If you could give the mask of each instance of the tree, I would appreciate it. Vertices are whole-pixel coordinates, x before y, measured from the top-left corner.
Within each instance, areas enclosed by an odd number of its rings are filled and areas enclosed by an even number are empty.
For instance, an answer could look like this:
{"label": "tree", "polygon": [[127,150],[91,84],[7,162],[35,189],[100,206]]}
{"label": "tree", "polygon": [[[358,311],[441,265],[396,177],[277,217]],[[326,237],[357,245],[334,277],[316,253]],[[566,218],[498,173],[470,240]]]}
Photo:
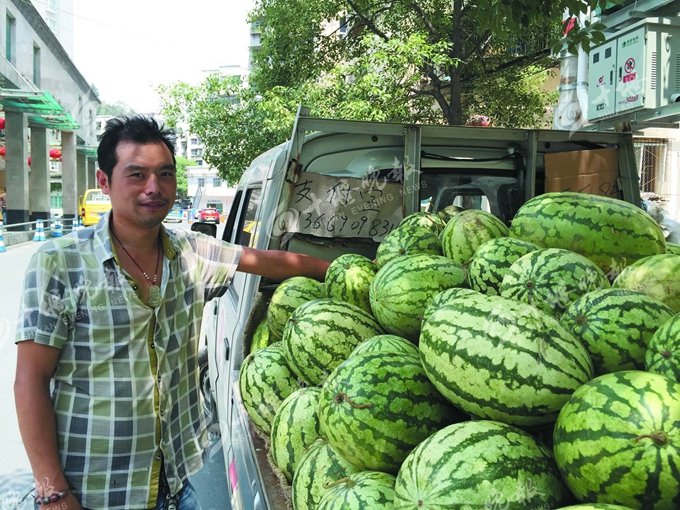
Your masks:
{"label": "tree", "polygon": [[[331,0],[312,5],[307,0],[260,0],[251,16],[262,23],[261,49],[256,55],[252,82],[256,89],[265,90],[273,86],[294,87],[338,73],[350,89],[367,77],[375,84],[369,97],[380,96],[386,84],[394,108],[427,116],[433,102],[438,107],[443,123],[462,124],[482,85],[501,91],[510,71],[520,78],[532,70],[554,66],[549,50],[561,36],[560,26],[565,8],[577,14],[597,5],[604,7],[606,0],[566,0],[550,1],[528,0]],[[570,39],[588,46],[591,40],[602,41],[602,25],[589,25],[570,30]],[[532,96],[529,105],[537,104],[536,99],[545,98],[534,86],[521,90],[520,97]],[[334,25],[350,27],[344,38],[323,29]],[[536,117],[523,112],[522,119]],[[533,114],[545,109],[543,104]]]}
{"label": "tree", "polygon": [[199,85],[180,83],[159,86],[157,90],[160,96],[161,112],[166,115],[169,126],[176,126],[183,122],[188,122],[190,132],[200,137],[204,145],[203,160],[218,171],[221,177],[230,185],[237,183],[243,171],[256,155],[285,140],[290,134],[298,100],[300,96],[292,90],[276,87],[261,94],[244,84],[240,76],[223,77],[212,75]]}
{"label": "tree", "polygon": [[[259,0],[250,18],[262,25],[261,49],[255,56],[254,70],[247,85],[241,78],[212,76],[198,86],[181,83],[159,87],[162,109],[172,123],[185,120],[206,145],[205,160],[232,184],[255,156],[289,137],[298,103],[311,107],[312,115],[345,119],[461,124],[471,115],[480,114],[490,117],[493,125],[515,127],[543,126],[547,107],[556,101],[556,93],[545,92],[541,85],[555,63],[550,49],[560,38],[564,8],[576,14],[590,7],[605,5],[606,0],[558,0],[553,2],[534,0],[326,0],[318,3],[305,0]],[[568,44],[601,42],[601,24],[573,28],[568,35]]]}
{"label": "tree", "polygon": [[133,115],[137,113],[134,109],[125,103],[120,101],[116,101],[115,103],[102,102],[99,106],[97,111],[97,115],[110,115],[114,116],[125,115]]}
{"label": "tree", "polygon": [[188,182],[186,172],[187,167],[195,164],[194,162],[185,158],[181,157],[176,157],[176,166],[177,186],[177,190],[176,192],[177,198],[187,198],[188,192]]}

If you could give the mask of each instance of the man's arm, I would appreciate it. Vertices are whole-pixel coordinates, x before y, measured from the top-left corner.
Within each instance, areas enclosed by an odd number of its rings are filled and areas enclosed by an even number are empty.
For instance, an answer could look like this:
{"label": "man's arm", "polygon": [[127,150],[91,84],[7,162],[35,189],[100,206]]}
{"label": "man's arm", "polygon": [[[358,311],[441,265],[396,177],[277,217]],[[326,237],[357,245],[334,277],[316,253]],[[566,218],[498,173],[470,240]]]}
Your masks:
{"label": "man's arm", "polygon": [[[50,394],[50,382],[57,365],[60,353],[59,349],[29,341],[18,342],[17,368],[14,386],[15,401],[20,431],[38,489],[38,495],[49,496],[52,492],[46,491],[44,487],[52,487],[55,493],[67,488],[68,484],[61,467],[57,444],[56,421]],[[52,508],[67,509],[81,509],[80,504],[70,492],[65,498],[56,503],[42,506],[45,510]]]}
{"label": "man's arm", "polygon": [[259,250],[243,247],[237,271],[260,275],[271,279],[282,280],[296,276],[306,276],[320,281],[324,281],[327,268],[331,264],[324,260],[306,255],[280,250]]}

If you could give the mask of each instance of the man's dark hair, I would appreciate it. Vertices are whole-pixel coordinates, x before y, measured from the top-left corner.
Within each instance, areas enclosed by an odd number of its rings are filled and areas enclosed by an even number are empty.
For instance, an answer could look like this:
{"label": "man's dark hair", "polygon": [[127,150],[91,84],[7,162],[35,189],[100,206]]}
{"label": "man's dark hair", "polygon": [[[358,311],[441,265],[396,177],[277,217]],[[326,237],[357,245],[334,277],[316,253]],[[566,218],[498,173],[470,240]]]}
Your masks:
{"label": "man's dark hair", "polygon": [[119,144],[124,141],[130,141],[142,144],[163,142],[171,152],[173,160],[173,165],[176,164],[175,157],[175,135],[173,130],[164,128],[153,118],[140,115],[133,116],[126,116],[116,117],[107,121],[104,132],[100,140],[97,152],[99,168],[106,173],[110,181],[113,170],[118,161],[116,151]]}

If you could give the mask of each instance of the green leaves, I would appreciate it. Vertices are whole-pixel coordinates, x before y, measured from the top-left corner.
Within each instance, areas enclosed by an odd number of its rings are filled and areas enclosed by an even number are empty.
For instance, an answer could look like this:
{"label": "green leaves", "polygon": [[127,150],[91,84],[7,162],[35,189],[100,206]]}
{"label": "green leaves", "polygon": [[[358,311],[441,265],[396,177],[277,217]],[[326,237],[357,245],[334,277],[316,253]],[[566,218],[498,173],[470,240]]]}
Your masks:
{"label": "green leaves", "polygon": [[159,86],[163,112],[172,124],[188,121],[191,132],[201,137],[206,145],[204,161],[217,168],[224,179],[233,184],[255,156],[289,138],[299,102],[309,106],[314,116],[360,120],[460,124],[473,115],[486,115],[494,126],[537,127],[550,122],[549,107],[557,101],[556,93],[544,90],[544,82],[557,61],[549,56],[551,47],[555,53],[565,46],[575,53],[580,45],[586,51],[605,40],[603,23],[577,23],[562,40],[564,12],[578,16],[593,9],[606,7],[607,0],[320,0],[258,0],[250,16],[260,34],[261,46],[254,56],[254,70],[246,83],[242,78],[211,76],[198,86],[181,83]]}
{"label": "green leaves", "polygon": [[276,88],[261,94],[244,84],[240,76],[222,77],[212,75],[199,85],[180,83],[160,86],[157,90],[161,98],[161,111],[167,116],[169,124],[175,126],[183,122],[188,122],[190,132],[200,137],[205,145],[204,162],[219,170],[220,176],[230,184],[238,182],[243,171],[258,154],[286,140],[292,130],[298,97],[284,89]]}

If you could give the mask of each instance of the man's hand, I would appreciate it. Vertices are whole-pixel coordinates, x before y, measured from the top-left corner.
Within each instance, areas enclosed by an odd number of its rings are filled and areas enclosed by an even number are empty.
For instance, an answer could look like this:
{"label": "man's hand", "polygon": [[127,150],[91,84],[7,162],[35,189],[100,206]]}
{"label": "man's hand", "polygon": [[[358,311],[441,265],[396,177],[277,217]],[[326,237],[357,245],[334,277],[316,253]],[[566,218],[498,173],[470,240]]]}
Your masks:
{"label": "man's hand", "polygon": [[45,505],[38,506],[42,510],[82,510],[81,504],[73,494],[69,492],[66,497],[56,502]]}

